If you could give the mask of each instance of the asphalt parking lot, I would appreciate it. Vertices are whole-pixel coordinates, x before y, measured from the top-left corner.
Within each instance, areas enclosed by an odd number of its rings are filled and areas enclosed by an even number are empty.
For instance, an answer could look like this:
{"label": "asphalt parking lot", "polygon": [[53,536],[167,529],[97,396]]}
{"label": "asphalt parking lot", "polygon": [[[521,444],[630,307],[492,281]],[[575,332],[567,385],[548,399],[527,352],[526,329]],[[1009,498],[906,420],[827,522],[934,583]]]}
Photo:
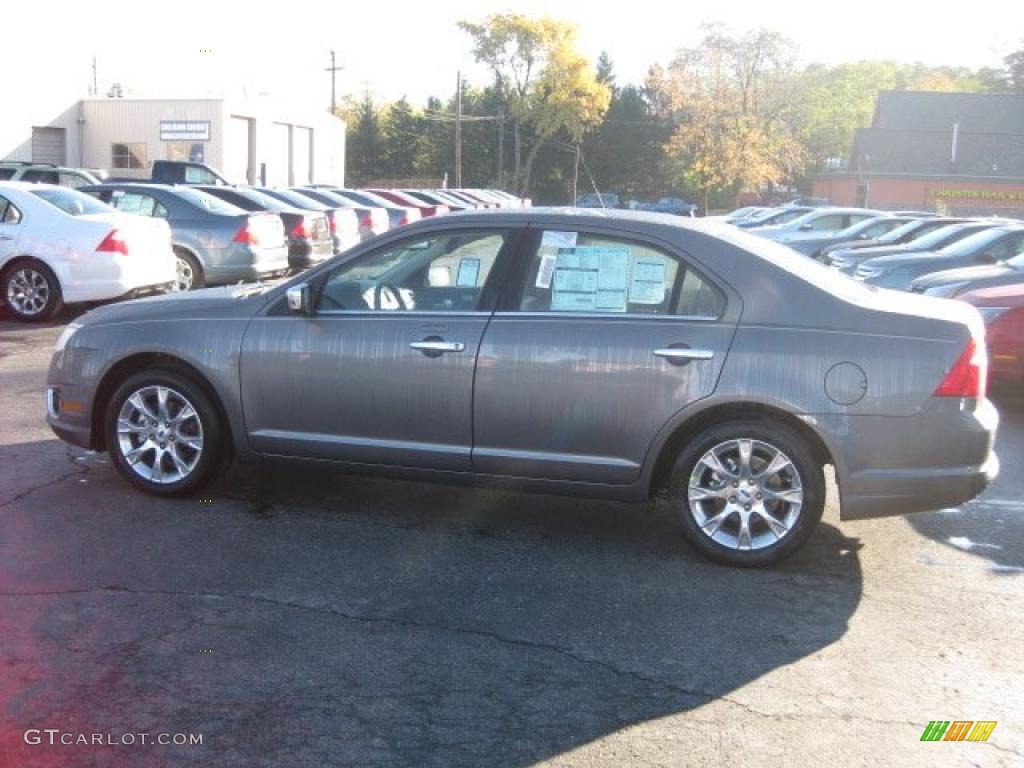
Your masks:
{"label": "asphalt parking lot", "polygon": [[[368,479],[312,469],[236,467],[204,498],[160,502],[129,490],[104,457],[68,447],[53,436],[42,418],[45,370],[61,325],[29,326],[0,319],[0,766],[425,766],[628,765],[703,766],[1020,765],[1024,755],[1024,472],[1024,400],[1000,396],[1002,475],[983,497],[959,509],[842,525],[833,501],[812,544],[780,568],[740,572],[710,564],[686,547],[664,508]],[[201,734],[202,745],[25,743],[28,729],[123,739],[124,734]],[[919,742],[926,724],[933,720],[997,720],[988,743]]]}

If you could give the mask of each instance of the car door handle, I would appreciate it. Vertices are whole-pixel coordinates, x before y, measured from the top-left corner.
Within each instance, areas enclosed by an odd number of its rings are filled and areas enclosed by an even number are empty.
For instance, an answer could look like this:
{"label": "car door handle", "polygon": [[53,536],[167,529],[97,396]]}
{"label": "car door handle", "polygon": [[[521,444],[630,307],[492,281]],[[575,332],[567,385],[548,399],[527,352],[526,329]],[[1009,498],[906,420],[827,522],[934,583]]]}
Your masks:
{"label": "car door handle", "polygon": [[465,348],[465,344],[461,342],[451,342],[440,340],[422,340],[424,341],[411,342],[409,346],[413,349],[428,353],[464,352]]}
{"label": "car door handle", "polygon": [[655,349],[653,355],[664,358],[675,363],[681,363],[693,360],[708,360],[712,359],[714,355],[713,351],[704,349],[696,349],[685,347],[670,347]]}

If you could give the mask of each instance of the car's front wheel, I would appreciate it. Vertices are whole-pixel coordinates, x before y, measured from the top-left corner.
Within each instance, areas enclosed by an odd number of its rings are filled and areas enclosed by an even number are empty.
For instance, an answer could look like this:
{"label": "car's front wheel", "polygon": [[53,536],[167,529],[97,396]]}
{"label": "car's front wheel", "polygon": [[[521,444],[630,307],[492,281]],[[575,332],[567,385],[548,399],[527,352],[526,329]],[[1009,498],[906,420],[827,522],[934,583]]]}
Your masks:
{"label": "car's front wheel", "polygon": [[109,403],[106,415],[106,444],[118,471],[136,488],[155,495],[174,496],[190,493],[212,481],[224,465],[224,442],[216,409],[202,388],[189,378],[174,370],[154,369],[131,376],[118,387]]}
{"label": "car's front wheel", "polygon": [[22,261],[11,266],[3,273],[3,294],[7,307],[19,319],[25,321],[45,321],[56,315],[63,305],[62,293],[58,279],[51,269],[41,262],[31,261]]}
{"label": "car's front wheel", "polygon": [[762,566],[776,563],[792,554],[803,545],[814,531],[823,513],[825,498],[825,484],[822,466],[802,436],[782,424],[757,420],[742,420],[717,425],[704,430],[682,450],[673,468],[669,496],[689,542],[709,558],[733,566]]}

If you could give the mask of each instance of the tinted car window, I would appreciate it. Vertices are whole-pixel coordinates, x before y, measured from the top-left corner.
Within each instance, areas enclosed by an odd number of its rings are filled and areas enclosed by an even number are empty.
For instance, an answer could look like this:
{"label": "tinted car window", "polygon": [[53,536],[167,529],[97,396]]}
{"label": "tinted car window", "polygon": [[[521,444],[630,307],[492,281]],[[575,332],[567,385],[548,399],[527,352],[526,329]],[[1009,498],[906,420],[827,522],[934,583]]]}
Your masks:
{"label": "tinted car window", "polygon": [[708,317],[718,317],[724,309],[724,299],[715,287],[673,256],[646,244],[568,231],[544,231],[539,247],[527,272],[519,309],[525,312],[667,314]]}
{"label": "tinted car window", "polygon": [[59,180],[59,174],[55,171],[33,170],[26,170],[21,177],[21,181],[54,184],[58,184]]}
{"label": "tinted car window", "polygon": [[197,207],[212,213],[227,215],[238,215],[244,213],[240,208],[229,203],[206,192],[185,187],[175,187],[174,193],[186,201]]}
{"label": "tinted car window", "polygon": [[67,188],[46,188],[48,189],[32,190],[33,194],[70,215],[75,216],[104,213],[108,212],[112,209],[107,205],[86,194]]}
{"label": "tinted car window", "polygon": [[319,306],[320,311],[367,310],[473,311],[478,309],[483,291],[495,263],[509,237],[508,231],[448,232],[424,239],[409,240],[374,252],[338,267],[328,279],[321,294]]}
{"label": "tinted car window", "polygon": [[989,229],[978,232],[941,249],[941,253],[957,256],[967,256],[985,249],[994,244],[1006,235],[1006,231],[1002,229]]}
{"label": "tinted car window", "polygon": [[0,168],[0,180],[4,180],[11,179],[15,173],[15,169],[11,168]]}

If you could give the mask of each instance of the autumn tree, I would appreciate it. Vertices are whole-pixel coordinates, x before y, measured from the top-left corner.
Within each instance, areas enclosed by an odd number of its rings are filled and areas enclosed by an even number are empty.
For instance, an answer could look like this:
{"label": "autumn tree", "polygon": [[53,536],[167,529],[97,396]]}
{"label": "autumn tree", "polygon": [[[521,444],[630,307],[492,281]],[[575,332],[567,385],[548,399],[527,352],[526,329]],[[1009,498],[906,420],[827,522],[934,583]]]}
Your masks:
{"label": "autumn tree", "polygon": [[661,86],[665,92],[663,96],[677,116],[678,125],[666,148],[683,183],[703,190],[706,209],[712,195],[725,193],[734,196],[742,190],[790,179],[803,163],[803,149],[793,130],[791,116],[796,71],[790,44],[776,33],[760,29],[736,36],[716,25],[706,25],[704,38],[697,47],[680,51],[665,73]]}
{"label": "autumn tree", "polygon": [[474,58],[491,69],[507,103],[512,125],[514,186],[521,195],[529,189],[534,163],[543,145],[557,135],[564,134],[572,141],[580,141],[587,130],[599,124],[610,102],[610,88],[598,80],[590,64],[576,47],[576,26],[549,18],[534,19],[518,14],[495,14],[480,23],[464,21],[458,25],[472,37]]}

